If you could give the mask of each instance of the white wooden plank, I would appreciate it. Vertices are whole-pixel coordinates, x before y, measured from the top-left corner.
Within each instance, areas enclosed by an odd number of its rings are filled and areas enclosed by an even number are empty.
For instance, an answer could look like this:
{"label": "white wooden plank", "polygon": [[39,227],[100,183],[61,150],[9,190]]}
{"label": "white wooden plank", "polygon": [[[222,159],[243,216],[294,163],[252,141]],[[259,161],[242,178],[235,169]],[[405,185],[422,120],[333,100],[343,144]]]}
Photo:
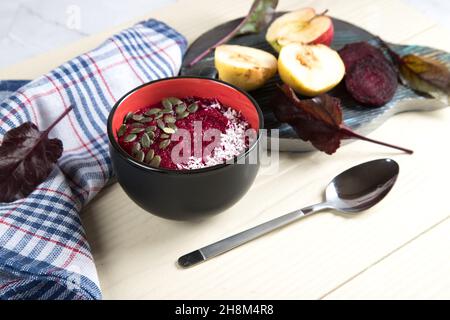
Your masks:
{"label": "white wooden plank", "polygon": [[409,243],[359,275],[350,282],[343,285],[324,297],[326,299],[450,299],[450,290],[450,219],[446,218],[442,223],[425,232]]}

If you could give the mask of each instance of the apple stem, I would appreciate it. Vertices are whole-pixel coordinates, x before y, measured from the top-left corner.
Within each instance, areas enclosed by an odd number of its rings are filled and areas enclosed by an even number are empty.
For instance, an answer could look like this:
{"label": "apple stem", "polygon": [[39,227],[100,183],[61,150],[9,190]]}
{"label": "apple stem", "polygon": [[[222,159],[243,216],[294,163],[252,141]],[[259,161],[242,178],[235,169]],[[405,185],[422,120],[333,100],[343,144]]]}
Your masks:
{"label": "apple stem", "polygon": [[327,9],[325,9],[322,13],[318,14],[316,14],[306,22],[309,23],[313,20],[318,17],[323,16],[327,14],[329,10]]}
{"label": "apple stem", "polygon": [[365,141],[381,145],[399,150],[400,150],[408,154],[413,154],[413,150],[408,149],[394,145],[379,141],[371,139],[367,137],[361,135],[355,132],[349,128],[344,126],[341,126],[340,130],[341,132],[349,137],[351,137]]}

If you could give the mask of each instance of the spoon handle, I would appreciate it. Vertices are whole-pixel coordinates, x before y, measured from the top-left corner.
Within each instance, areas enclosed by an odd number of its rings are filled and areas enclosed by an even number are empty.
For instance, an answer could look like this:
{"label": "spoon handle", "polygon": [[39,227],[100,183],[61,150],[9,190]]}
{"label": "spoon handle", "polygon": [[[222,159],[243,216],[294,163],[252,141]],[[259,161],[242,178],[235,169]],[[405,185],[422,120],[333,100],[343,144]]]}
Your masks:
{"label": "spoon handle", "polygon": [[303,217],[326,207],[322,204],[318,204],[294,211],[266,222],[241,232],[194,251],[183,256],[178,259],[178,264],[182,267],[189,267],[224,253],[257,238],[270,232],[293,222]]}

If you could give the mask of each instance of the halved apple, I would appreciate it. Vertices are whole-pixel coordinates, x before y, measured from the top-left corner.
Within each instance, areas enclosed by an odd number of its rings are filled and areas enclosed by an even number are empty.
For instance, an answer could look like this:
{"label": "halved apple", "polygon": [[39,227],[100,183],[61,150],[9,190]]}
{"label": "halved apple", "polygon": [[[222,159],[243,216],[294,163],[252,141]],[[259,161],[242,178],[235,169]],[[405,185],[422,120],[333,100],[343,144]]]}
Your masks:
{"label": "halved apple", "polygon": [[277,59],[271,54],[262,50],[238,45],[221,45],[216,48],[214,60],[217,71],[218,69],[219,79],[228,82],[245,90],[253,90],[260,87],[269,79],[274,76],[277,71]]}
{"label": "halved apple", "polygon": [[345,72],[345,66],[338,53],[327,46],[321,44],[311,45],[305,45],[294,43],[285,46],[281,49],[278,60],[278,66],[279,74],[283,82],[289,85],[298,93],[308,96],[314,96],[328,91],[337,85],[343,79]]}
{"label": "halved apple", "polygon": [[331,18],[323,14],[317,14],[314,8],[303,8],[303,9],[285,14],[273,21],[266,34],[266,39],[276,51],[280,51],[283,46],[290,43],[313,44],[323,44],[329,46],[333,40],[334,32],[333,24]]}

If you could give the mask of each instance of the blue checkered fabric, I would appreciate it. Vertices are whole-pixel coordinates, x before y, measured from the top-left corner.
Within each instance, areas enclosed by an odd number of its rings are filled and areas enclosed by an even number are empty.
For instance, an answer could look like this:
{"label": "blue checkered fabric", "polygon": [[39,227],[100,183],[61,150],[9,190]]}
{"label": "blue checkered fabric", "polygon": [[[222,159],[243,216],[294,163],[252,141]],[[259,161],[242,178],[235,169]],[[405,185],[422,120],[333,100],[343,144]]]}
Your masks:
{"label": "blue checkered fabric", "polygon": [[102,297],[94,261],[79,216],[81,210],[105,185],[113,175],[108,149],[108,141],[106,133],[106,122],[110,109],[121,96],[136,86],[149,81],[178,74],[187,43],[184,37],[164,23],[154,20],[149,20],[140,23],[110,38],[94,50],[79,56],[31,82],[0,82],[0,102],[0,141],[7,131],[27,121],[33,122],[42,130],[46,128],[69,106],[75,107],[52,131],[50,135],[62,139],[65,151],[48,178],[28,197],[11,203],[0,203],[0,299],[98,299]]}

